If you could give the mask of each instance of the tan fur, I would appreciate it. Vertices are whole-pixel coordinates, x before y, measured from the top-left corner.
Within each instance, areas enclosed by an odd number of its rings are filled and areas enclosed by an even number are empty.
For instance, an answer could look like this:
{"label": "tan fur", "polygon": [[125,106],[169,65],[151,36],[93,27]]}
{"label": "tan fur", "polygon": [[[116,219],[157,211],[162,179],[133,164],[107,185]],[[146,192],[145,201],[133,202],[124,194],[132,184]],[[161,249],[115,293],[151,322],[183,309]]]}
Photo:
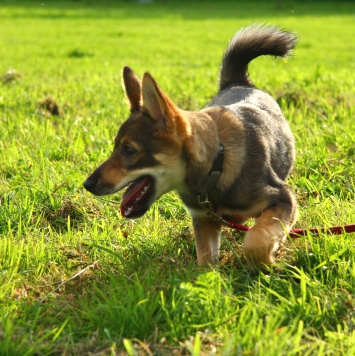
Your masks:
{"label": "tan fur", "polygon": [[209,108],[202,111],[209,115],[215,121],[220,141],[224,143],[225,151],[225,161],[229,163],[225,165],[223,174],[219,180],[218,185],[221,189],[225,189],[231,185],[238,175],[244,163],[246,153],[245,148],[245,141],[244,128],[242,122],[235,119],[233,114],[220,108]]}
{"label": "tan fur", "polygon": [[100,178],[98,184],[104,184],[115,185],[122,180],[127,173],[127,172],[124,168],[124,167],[119,166],[117,160],[113,157],[111,156],[101,167],[101,171]]}
{"label": "tan fur", "polygon": [[218,261],[220,250],[220,236],[221,224],[217,222],[210,219],[206,219],[206,216],[201,218],[195,218],[193,222],[196,242],[196,248],[198,264],[202,266],[209,264],[216,264]]}
{"label": "tan fur", "polygon": [[250,229],[246,234],[243,245],[244,252],[251,266],[261,267],[274,263],[273,254],[286,237],[286,233],[290,228],[294,222],[296,217],[296,211],[292,210],[290,215],[290,206],[284,206],[280,204],[265,210],[257,220],[255,226]]}

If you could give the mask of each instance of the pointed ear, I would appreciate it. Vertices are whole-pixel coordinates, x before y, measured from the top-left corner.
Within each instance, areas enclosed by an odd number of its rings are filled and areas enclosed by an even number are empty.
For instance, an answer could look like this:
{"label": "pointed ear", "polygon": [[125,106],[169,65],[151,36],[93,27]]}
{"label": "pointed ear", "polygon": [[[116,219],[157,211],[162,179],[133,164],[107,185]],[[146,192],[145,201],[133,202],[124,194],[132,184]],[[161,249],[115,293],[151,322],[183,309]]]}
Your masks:
{"label": "pointed ear", "polygon": [[157,121],[161,129],[168,133],[174,133],[180,136],[189,135],[190,131],[190,124],[170,98],[161,90],[153,78],[148,72],[143,75],[142,86],[143,110],[147,112],[151,118]]}
{"label": "pointed ear", "polygon": [[158,86],[154,79],[149,73],[145,73],[143,77],[142,84],[143,109],[154,119],[161,122],[162,124],[166,126],[166,122],[168,118],[168,107],[167,103],[165,99],[165,95]]}
{"label": "pointed ear", "polygon": [[125,66],[122,73],[123,79],[123,87],[125,91],[127,99],[128,99],[130,106],[131,111],[137,110],[140,108],[141,90],[141,83],[139,78],[138,77],[130,67],[126,66]]}

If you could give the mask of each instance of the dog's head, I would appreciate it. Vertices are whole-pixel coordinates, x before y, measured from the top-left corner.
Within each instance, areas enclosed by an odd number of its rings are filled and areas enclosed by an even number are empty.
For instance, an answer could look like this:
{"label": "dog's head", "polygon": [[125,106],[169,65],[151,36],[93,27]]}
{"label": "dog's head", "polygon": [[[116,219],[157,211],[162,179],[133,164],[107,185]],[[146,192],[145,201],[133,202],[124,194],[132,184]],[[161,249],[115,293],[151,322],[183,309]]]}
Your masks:
{"label": "dog's head", "polygon": [[183,148],[184,142],[191,134],[191,128],[189,122],[178,108],[158,86],[155,81],[149,73],[145,73],[141,82],[134,72],[128,67],[123,67],[123,80],[124,88],[131,110],[131,115],[121,126],[115,140],[114,150],[110,157],[89,176],[83,184],[86,189],[96,195],[105,195],[114,193],[128,186],[123,196],[121,204],[121,214],[128,218],[136,218],[141,216],[148,210],[152,203],[162,195],[174,189],[182,189],[184,184],[185,168],[183,157]]}

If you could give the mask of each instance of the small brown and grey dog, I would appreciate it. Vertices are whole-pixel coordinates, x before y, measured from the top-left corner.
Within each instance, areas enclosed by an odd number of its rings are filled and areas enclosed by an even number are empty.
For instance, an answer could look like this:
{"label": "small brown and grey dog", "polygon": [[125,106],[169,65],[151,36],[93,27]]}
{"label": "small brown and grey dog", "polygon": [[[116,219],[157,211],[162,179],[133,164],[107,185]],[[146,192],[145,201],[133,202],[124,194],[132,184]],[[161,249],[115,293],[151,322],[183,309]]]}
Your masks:
{"label": "small brown and grey dog", "polygon": [[198,265],[215,264],[219,257],[221,228],[223,223],[220,217],[240,223],[250,218],[255,218],[255,224],[246,234],[243,245],[244,252],[251,265],[259,267],[273,263],[273,254],[296,219],[296,199],[285,181],[292,169],[295,158],[294,140],[288,124],[275,100],[268,94],[255,88],[248,76],[248,63],[260,55],[287,56],[296,44],[296,38],[293,34],[270,26],[252,25],[237,32],[227,47],[220,70],[220,86],[218,94],[207,107],[195,113],[178,108],[168,96],[163,92],[149,73],[145,73],[142,82],[128,66],[123,68],[124,89],[129,102],[131,114],[119,129],[112,155],[83,183],[86,189],[96,195],[112,194],[128,186],[122,198],[121,209],[122,215],[128,218],[141,217],[157,199],[167,192],[174,190],[178,192],[192,217],[196,241]]}

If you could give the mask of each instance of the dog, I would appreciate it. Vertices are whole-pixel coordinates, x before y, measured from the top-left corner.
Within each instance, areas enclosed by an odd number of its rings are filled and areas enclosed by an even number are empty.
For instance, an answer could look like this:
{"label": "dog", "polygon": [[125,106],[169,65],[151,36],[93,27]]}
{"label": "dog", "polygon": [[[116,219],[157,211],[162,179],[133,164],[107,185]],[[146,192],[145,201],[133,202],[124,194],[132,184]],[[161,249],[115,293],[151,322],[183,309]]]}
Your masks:
{"label": "dog", "polygon": [[219,92],[205,108],[197,112],[188,111],[178,108],[147,71],[141,81],[129,66],[123,68],[123,85],[131,112],[129,117],[121,126],[115,139],[114,150],[110,157],[95,170],[84,182],[84,188],[96,195],[112,194],[128,186],[122,198],[121,212],[124,217],[132,219],[142,216],[156,200],[169,191],[177,191],[193,220],[198,265],[217,264],[219,257],[221,228],[225,219],[241,223],[251,218],[255,218],[255,224],[246,234],[243,243],[243,252],[252,267],[261,268],[274,262],[274,253],[296,220],[297,204],[294,194],[285,181],[293,168],[295,157],[295,144],[290,128],[277,103],[270,95],[256,88],[249,79],[248,64],[259,55],[270,55],[284,57],[290,54],[298,39],[293,33],[272,26],[252,25],[239,30],[231,40],[225,52],[220,69]]}

